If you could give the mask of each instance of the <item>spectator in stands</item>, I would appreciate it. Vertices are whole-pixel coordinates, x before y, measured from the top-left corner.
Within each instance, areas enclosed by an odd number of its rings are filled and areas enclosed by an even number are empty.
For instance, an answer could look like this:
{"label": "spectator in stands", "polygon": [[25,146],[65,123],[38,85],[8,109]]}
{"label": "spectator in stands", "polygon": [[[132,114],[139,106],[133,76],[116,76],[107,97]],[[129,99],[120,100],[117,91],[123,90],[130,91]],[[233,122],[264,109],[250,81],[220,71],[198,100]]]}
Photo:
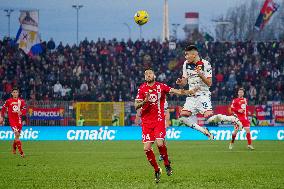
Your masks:
{"label": "spectator in stands", "polygon": [[249,100],[254,101],[256,100],[256,94],[257,96],[256,88],[252,85],[250,85],[249,92]]}
{"label": "spectator in stands", "polygon": [[82,94],[86,94],[88,91],[88,86],[85,81],[83,81],[80,87],[80,91]]}
{"label": "spectator in stands", "polygon": [[236,78],[235,71],[233,70],[231,70],[231,72],[228,78],[227,85],[229,90],[232,91],[233,91],[233,89],[237,83]]}
{"label": "spectator in stands", "polygon": [[55,43],[52,37],[48,42],[47,45],[47,49],[52,50],[56,49],[55,48]]}
{"label": "spectator in stands", "polygon": [[57,98],[59,96],[62,90],[62,86],[59,81],[57,81],[53,88],[54,93],[56,96]]}
{"label": "spectator in stands", "polygon": [[13,87],[10,81],[4,80],[4,92],[7,94],[11,92]]}
{"label": "spectator in stands", "polygon": [[65,86],[61,89],[61,98],[62,96],[65,100],[66,98],[64,97],[69,96],[69,94],[71,91],[71,90],[67,85],[63,85]]}
{"label": "spectator in stands", "polygon": [[[189,44],[185,41],[178,41],[175,50],[170,50],[168,46],[168,41],[163,43],[156,40],[147,41],[143,40],[131,41],[123,41],[100,39],[96,41],[90,41],[86,39],[77,46],[64,45],[61,41],[57,47],[52,38],[48,41],[42,54],[36,57],[30,58],[17,48],[11,45],[5,38],[2,42],[0,39],[0,76],[1,82],[0,93],[3,99],[10,93],[8,92],[14,84],[21,86],[22,95],[26,98],[40,99],[43,97],[50,100],[61,99],[92,101],[132,101],[136,94],[138,78],[143,77],[143,67],[148,66],[154,67],[158,73],[157,79],[165,82],[173,86],[175,85],[175,79],[181,75],[179,70],[184,60],[182,52],[184,47]],[[203,58],[209,58],[213,68],[213,78],[215,81],[211,88],[213,101],[231,101],[231,97],[236,84],[245,87],[248,92],[250,101],[258,103],[262,100],[270,100],[277,99],[284,100],[284,69],[283,65],[284,59],[284,41],[264,42],[253,42],[249,41],[239,42],[197,42]],[[71,90],[68,94],[62,86],[67,85]],[[169,100],[180,100],[184,97],[170,97]],[[19,76],[16,78],[12,77],[15,75]]]}
{"label": "spectator in stands", "polygon": [[0,98],[1,100],[3,93],[4,95],[4,82],[3,80],[0,84]]}
{"label": "spectator in stands", "polygon": [[217,82],[222,83],[224,80],[224,74],[223,76],[222,72],[218,72],[218,74],[216,76],[216,80]]}

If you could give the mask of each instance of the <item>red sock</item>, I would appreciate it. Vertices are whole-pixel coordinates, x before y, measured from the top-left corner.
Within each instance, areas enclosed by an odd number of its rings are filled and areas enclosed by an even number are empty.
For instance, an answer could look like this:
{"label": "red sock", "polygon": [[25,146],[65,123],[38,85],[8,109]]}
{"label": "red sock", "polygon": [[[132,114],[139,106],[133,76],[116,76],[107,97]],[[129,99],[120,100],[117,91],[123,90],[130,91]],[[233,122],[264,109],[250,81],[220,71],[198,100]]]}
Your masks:
{"label": "red sock", "polygon": [[251,135],[250,132],[246,134],[247,142],[248,140],[248,145],[251,145],[252,141],[251,139]]}
{"label": "red sock", "polygon": [[22,153],[23,155],[22,145],[21,141],[18,139],[17,141],[16,139],[16,144],[18,149],[21,155]]}
{"label": "red sock", "polygon": [[164,145],[159,147],[158,147],[160,154],[163,158],[164,162],[165,167],[166,166],[170,164],[168,158],[167,149],[166,145]]}
{"label": "red sock", "polygon": [[234,143],[236,137],[236,133],[235,135],[233,132],[232,137],[231,143]]}
{"label": "red sock", "polygon": [[13,142],[12,148],[13,146],[13,150],[16,150],[17,146],[16,141],[15,139]]}
{"label": "red sock", "polygon": [[153,150],[152,149],[145,152],[145,153],[147,157],[147,158],[150,163],[154,168],[155,171],[159,171],[159,168],[157,163],[155,157]]}

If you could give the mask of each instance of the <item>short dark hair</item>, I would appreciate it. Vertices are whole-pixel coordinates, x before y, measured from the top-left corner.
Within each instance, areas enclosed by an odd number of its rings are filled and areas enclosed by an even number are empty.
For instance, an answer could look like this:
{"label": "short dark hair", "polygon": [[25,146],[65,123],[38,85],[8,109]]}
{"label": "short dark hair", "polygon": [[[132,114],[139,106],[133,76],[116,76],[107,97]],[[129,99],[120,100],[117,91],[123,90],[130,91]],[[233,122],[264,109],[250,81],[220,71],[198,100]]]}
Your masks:
{"label": "short dark hair", "polygon": [[243,87],[239,87],[236,92],[237,97],[238,95],[238,91],[241,91],[239,90],[243,91],[244,95],[245,93],[245,88]]}
{"label": "short dark hair", "polygon": [[193,50],[198,51],[198,48],[194,45],[190,45],[186,47],[185,50],[186,51],[192,51]]}
{"label": "short dark hair", "polygon": [[15,87],[12,88],[12,92],[16,90],[19,91],[19,88],[15,86]]}
{"label": "short dark hair", "polygon": [[150,68],[152,67],[149,67],[145,68],[144,72],[147,72],[145,71],[150,70],[154,72],[154,69]]}
{"label": "short dark hair", "polygon": [[242,87],[241,86],[238,90],[238,91],[241,90],[245,92],[245,89]]}

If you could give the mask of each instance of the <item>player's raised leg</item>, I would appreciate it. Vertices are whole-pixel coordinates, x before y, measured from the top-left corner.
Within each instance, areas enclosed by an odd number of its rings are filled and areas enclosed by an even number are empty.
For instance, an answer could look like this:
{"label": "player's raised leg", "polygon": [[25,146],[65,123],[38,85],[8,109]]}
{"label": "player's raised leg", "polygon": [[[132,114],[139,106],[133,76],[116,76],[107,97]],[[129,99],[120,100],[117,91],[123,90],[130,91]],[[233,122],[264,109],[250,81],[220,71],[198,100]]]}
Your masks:
{"label": "player's raised leg", "polygon": [[232,115],[233,116],[229,116],[221,114],[217,114],[212,116],[207,120],[209,123],[217,123],[222,121],[226,122],[230,122],[237,125],[240,131],[241,130],[242,130],[243,127],[241,122],[240,121],[237,117]]}
{"label": "player's raised leg", "polygon": [[[208,109],[208,110],[203,107],[202,112],[203,110],[203,115],[206,119],[211,116],[213,115],[213,109],[212,111],[211,101],[210,103],[210,109]],[[209,138],[210,140],[214,140],[214,135],[205,127],[204,127],[206,130],[207,131],[206,134]]]}
{"label": "player's raised leg", "polygon": [[215,139],[214,138],[213,136],[206,127],[202,127],[198,125],[199,124],[193,122],[191,118],[183,115],[180,117],[180,121],[184,123],[186,126],[191,127],[191,128],[199,131],[205,135],[211,140]]}
{"label": "player's raised leg", "polygon": [[191,116],[192,114],[191,112],[186,110],[182,110],[181,113],[180,121],[184,123],[187,126],[199,131],[208,137],[209,137],[209,139],[213,140],[214,138],[213,136],[206,127],[202,127],[200,126],[192,120]]}

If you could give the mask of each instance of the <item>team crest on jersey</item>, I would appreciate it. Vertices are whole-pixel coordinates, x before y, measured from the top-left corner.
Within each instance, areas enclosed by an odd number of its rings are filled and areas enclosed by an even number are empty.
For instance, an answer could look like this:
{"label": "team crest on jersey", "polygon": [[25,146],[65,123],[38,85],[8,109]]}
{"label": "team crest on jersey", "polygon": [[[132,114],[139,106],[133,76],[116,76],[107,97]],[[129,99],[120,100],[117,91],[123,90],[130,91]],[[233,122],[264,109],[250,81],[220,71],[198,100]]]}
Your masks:
{"label": "team crest on jersey", "polygon": [[202,69],[202,65],[197,65],[196,68],[197,69],[201,71]]}
{"label": "team crest on jersey", "polygon": [[19,111],[19,107],[16,105],[14,105],[12,106],[13,112],[15,112]]}
{"label": "team crest on jersey", "polygon": [[150,94],[149,101],[153,103],[157,101],[157,95],[153,94]]}

